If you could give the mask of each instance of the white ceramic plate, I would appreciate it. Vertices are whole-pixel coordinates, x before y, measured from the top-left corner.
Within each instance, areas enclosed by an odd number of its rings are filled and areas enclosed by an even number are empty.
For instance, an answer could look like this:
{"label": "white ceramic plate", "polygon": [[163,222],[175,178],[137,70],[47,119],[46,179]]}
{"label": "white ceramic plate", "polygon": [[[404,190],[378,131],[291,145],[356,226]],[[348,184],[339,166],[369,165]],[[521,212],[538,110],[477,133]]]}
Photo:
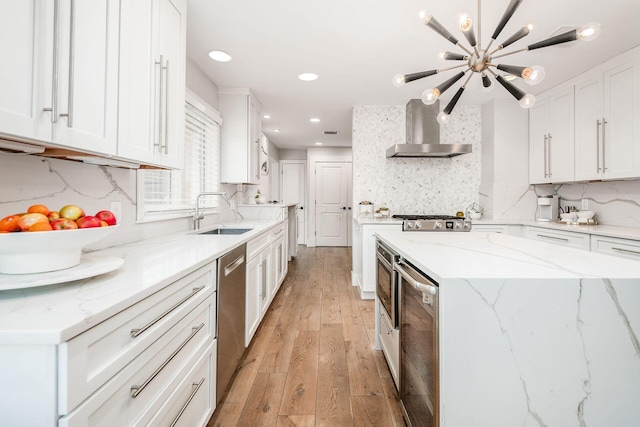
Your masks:
{"label": "white ceramic plate", "polygon": [[4,233],[0,234],[0,274],[29,274],[55,271],[70,268],[79,264],[83,248],[102,239],[116,230],[120,225],[81,229],[34,232],[24,232]]}
{"label": "white ceramic plate", "polygon": [[83,255],[79,264],[73,267],[67,269],[49,272],[17,275],[13,274],[0,274],[0,291],[5,290],[20,289],[64,283],[87,278],[113,271],[121,267],[125,263],[123,259],[115,257],[101,257],[89,255]]}

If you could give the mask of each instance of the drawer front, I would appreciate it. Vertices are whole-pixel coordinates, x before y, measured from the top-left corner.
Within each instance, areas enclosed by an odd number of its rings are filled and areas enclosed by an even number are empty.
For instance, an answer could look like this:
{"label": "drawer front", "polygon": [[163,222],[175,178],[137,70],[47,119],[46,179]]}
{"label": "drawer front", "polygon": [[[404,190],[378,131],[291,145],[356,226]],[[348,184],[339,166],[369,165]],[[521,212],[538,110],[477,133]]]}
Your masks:
{"label": "drawer front", "polygon": [[247,260],[250,260],[257,255],[266,247],[269,245],[271,232],[267,231],[256,237],[247,243]]}
{"label": "drawer front", "polygon": [[392,327],[390,318],[387,315],[385,310],[378,301],[379,306],[380,326],[379,336],[383,352],[387,361],[391,374],[397,389],[399,384],[399,330]]}
{"label": "drawer front", "polygon": [[215,408],[216,396],[216,342],[213,348],[202,357],[195,365],[194,369],[182,376],[183,381],[172,390],[172,394],[166,399],[162,407],[148,411],[154,417],[148,421],[145,419],[142,425],[188,427],[205,427]]}
{"label": "drawer front", "polygon": [[532,239],[549,243],[553,243],[557,244],[586,250],[590,250],[590,240],[588,234],[558,231],[535,227],[528,227],[526,233],[526,237]]}
{"label": "drawer front", "polygon": [[488,232],[497,233],[508,234],[508,226],[506,225],[492,225],[476,224],[472,224],[471,231],[474,232]]}
{"label": "drawer front", "polygon": [[204,301],[194,310],[182,319],[178,323],[96,392],[68,415],[60,420],[59,426],[77,427],[84,426],[117,426],[132,425],[169,389],[173,391],[172,383],[182,381],[184,377],[177,374],[189,368],[193,363],[214,341],[215,300],[212,296],[208,301]]}
{"label": "drawer front", "polygon": [[640,241],[600,236],[592,235],[591,238],[591,251],[610,254],[627,258],[640,261]]}
{"label": "drawer front", "polygon": [[277,226],[271,229],[271,236],[270,241],[274,242],[274,240],[279,238],[284,235],[285,226],[283,222]]}
{"label": "drawer front", "polygon": [[[173,325],[202,302],[214,295],[216,277],[215,262],[190,274],[67,342],[59,346],[59,414],[66,414],[101,386],[135,358],[167,331]],[[135,338],[132,334],[132,330],[140,330]]]}

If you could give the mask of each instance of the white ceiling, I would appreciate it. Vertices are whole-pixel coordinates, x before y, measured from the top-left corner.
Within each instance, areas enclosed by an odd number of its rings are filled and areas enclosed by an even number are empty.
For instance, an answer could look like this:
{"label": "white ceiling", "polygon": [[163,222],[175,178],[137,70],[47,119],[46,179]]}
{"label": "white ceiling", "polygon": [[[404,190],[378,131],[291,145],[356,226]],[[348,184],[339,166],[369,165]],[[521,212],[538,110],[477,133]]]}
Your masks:
{"label": "white ceiling", "polygon": [[[454,24],[461,11],[469,11],[477,17],[477,0],[210,0],[188,0],[187,54],[219,87],[250,87],[263,105],[263,113],[272,115],[272,119],[263,119],[263,131],[279,148],[307,148],[319,141],[330,147],[351,146],[351,118],[353,105],[403,105],[413,98],[419,98],[424,89],[437,85],[458,71],[449,71],[396,88],[390,83],[393,75],[446,67],[453,64],[438,60],[437,52],[460,50],[418,21],[418,12],[426,9],[459,39],[466,43],[462,34],[454,29]],[[536,94],[558,84],[614,56],[640,44],[640,0],[525,0],[496,41],[501,42],[530,21],[536,26],[531,34],[506,50],[518,49],[545,38],[561,26],[578,26],[591,21],[598,21],[603,27],[601,36],[592,42],[578,42],[522,53],[503,59],[504,63],[515,65],[542,65],[546,70],[546,80],[536,88],[514,81],[523,90]],[[482,6],[482,45],[486,44],[510,0],[486,0]],[[474,77],[458,104],[482,104],[492,97],[511,97],[499,84],[489,95],[481,91],[478,78]],[[214,62],[206,55],[213,49],[226,51],[234,58],[226,63]],[[296,78],[302,72],[315,72],[320,78],[313,82],[302,82]],[[461,81],[442,96],[441,109],[452,96]],[[324,136],[324,130],[338,130],[338,136]],[[321,123],[308,122],[311,117],[321,118]]]}

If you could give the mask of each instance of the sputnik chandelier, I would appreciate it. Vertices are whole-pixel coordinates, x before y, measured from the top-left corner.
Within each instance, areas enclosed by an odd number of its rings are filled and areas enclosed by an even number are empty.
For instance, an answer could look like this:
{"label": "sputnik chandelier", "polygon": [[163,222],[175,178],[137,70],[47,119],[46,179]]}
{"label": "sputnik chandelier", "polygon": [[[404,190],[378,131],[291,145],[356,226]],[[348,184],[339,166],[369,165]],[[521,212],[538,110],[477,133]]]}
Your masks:
{"label": "sputnik chandelier", "polygon": [[[441,59],[449,61],[464,61],[463,65],[408,74],[398,74],[393,77],[393,86],[400,87],[407,83],[443,72],[459,68],[466,68],[434,88],[425,89],[421,97],[424,104],[431,105],[448,89],[456,82],[468,74],[464,83],[458,90],[442,112],[438,114],[437,119],[440,124],[445,124],[469,81],[475,73],[481,76],[483,90],[489,91],[494,87],[490,75],[496,80],[513,96],[517,99],[522,108],[531,108],[535,102],[535,96],[528,94],[507,80],[511,78],[520,78],[529,85],[537,85],[544,79],[545,69],[536,65],[527,67],[493,62],[497,59],[521,52],[533,50],[578,40],[589,41],[594,39],[599,35],[601,27],[598,23],[589,23],[578,29],[574,29],[527,46],[521,49],[505,53],[500,53],[506,48],[529,34],[533,28],[531,24],[524,26],[492,50],[492,46],[523,0],[511,0],[491,37],[487,46],[483,49],[480,44],[481,32],[481,0],[478,0],[478,37],[474,34],[473,21],[470,14],[462,14],[458,26],[471,48],[465,46],[431,15],[421,12],[420,21],[463,51],[465,53],[443,52],[439,55]],[[494,69],[508,73],[504,76],[498,74]]]}

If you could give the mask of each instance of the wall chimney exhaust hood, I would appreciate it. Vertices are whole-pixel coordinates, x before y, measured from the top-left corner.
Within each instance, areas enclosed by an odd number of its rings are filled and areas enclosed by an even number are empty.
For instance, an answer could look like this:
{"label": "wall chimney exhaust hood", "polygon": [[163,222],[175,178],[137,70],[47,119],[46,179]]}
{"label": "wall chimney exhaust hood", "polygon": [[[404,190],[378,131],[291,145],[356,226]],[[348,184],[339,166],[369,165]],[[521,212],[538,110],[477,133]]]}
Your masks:
{"label": "wall chimney exhaust hood", "polygon": [[406,107],[406,135],[407,143],[403,144],[395,144],[387,149],[386,154],[386,158],[397,157],[449,158],[456,156],[472,152],[472,144],[440,144],[440,125],[437,121],[436,117],[439,112],[439,100],[431,105],[426,105],[419,99],[411,99]]}

